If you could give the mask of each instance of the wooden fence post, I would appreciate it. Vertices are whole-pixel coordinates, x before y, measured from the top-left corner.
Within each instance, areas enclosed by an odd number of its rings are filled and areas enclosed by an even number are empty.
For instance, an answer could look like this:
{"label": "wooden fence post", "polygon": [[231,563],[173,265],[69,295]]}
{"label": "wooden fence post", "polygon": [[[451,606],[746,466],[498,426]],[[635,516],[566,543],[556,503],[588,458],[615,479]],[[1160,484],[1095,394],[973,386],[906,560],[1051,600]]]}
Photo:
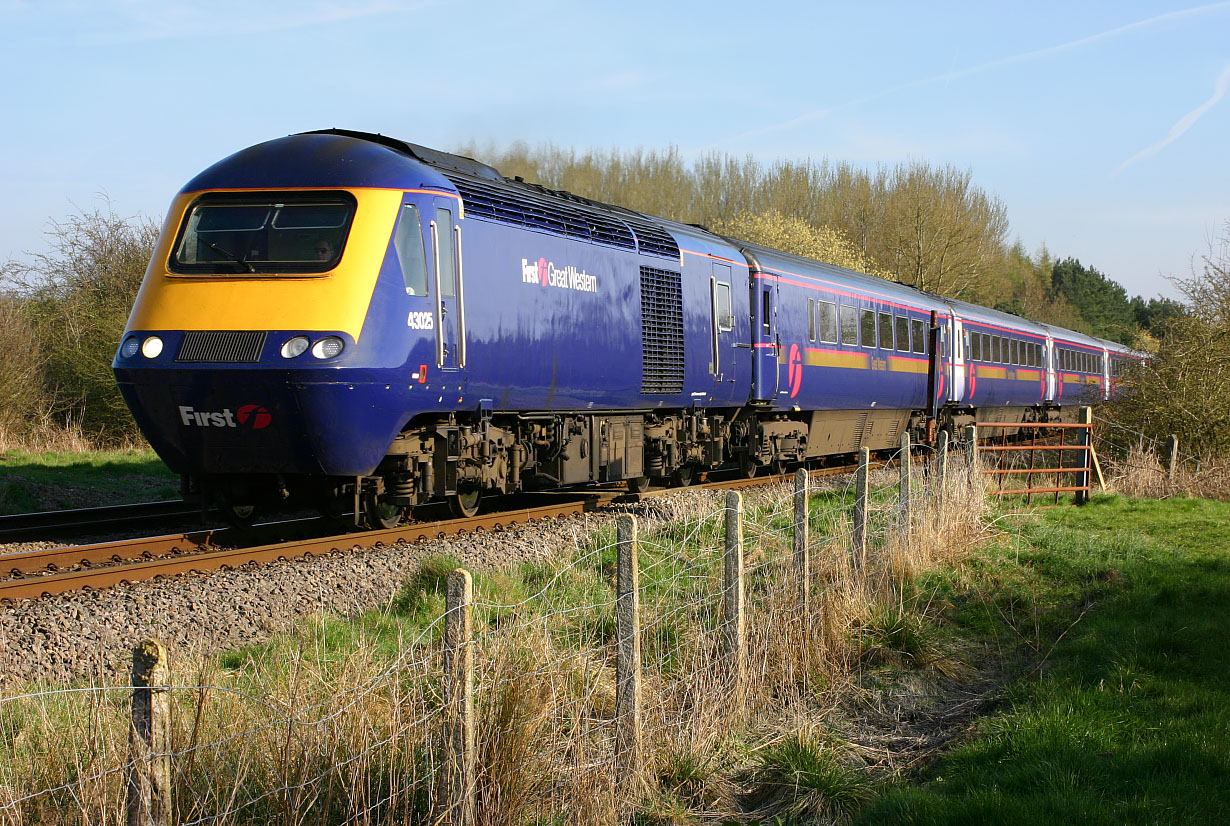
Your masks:
{"label": "wooden fence post", "polygon": [[448,576],[446,590],[446,611],[444,641],[445,711],[447,729],[445,741],[443,798],[444,822],[452,826],[472,826],[476,816],[476,739],[474,715],[473,587],[471,575],[466,569],[457,568]]}
{"label": "wooden fence post", "polygon": [[856,498],[854,506],[854,521],[852,533],[852,559],[854,572],[860,576],[863,572],[866,560],[866,554],[868,515],[868,496],[869,448],[862,448],[859,453],[858,467],[856,473]]}
{"label": "wooden fence post", "polygon": [[617,637],[616,755],[623,781],[640,770],[642,756],[641,731],[641,656],[639,594],[639,555],[636,520],[631,516],[620,516],[617,521],[617,599],[616,603]]}
{"label": "wooden fence post", "polygon": [[912,477],[911,440],[908,431],[901,433],[899,454],[900,468],[899,493],[899,503],[900,525],[904,540],[907,554],[911,551],[912,531]]}
{"label": "wooden fence post", "polygon": [[744,609],[743,552],[743,497],[738,491],[729,491],[726,498],[723,603],[724,632],[723,637],[724,656],[728,664],[730,680],[737,698],[742,699],[747,677],[746,633]]}
{"label": "wooden fence post", "polygon": [[1076,487],[1084,489],[1077,490],[1074,498],[1077,505],[1083,505],[1089,501],[1092,484],[1092,475],[1091,471],[1092,461],[1092,408],[1088,406],[1081,406],[1078,410],[1078,423],[1087,426],[1079,429],[1079,443],[1082,448],[1081,453],[1083,465],[1083,470],[1077,473]]}
{"label": "wooden fence post", "polygon": [[948,463],[949,443],[950,439],[948,430],[941,430],[938,437],[937,455],[938,469],[938,474],[940,489],[940,498],[944,499],[947,481]]}
{"label": "wooden fence post", "polygon": [[1167,454],[1168,458],[1167,467],[1169,484],[1173,485],[1175,481],[1176,472],[1178,461],[1178,438],[1176,434],[1171,434],[1168,438]]}
{"label": "wooden fence post", "polygon": [[977,480],[980,472],[976,425],[971,424],[966,426],[965,431],[967,458],[972,479]]}
{"label": "wooden fence post", "polygon": [[809,477],[806,469],[801,468],[796,471],[794,482],[794,518],[793,533],[795,570],[798,583],[798,607],[802,616],[806,618],[810,616],[810,578],[808,509],[809,487]]}
{"label": "wooden fence post", "polygon": [[161,643],[153,639],[144,641],[133,650],[131,721],[127,786],[126,816],[128,826],[170,826],[173,817],[171,787],[170,726],[170,698],[166,686],[170,680],[166,651]]}

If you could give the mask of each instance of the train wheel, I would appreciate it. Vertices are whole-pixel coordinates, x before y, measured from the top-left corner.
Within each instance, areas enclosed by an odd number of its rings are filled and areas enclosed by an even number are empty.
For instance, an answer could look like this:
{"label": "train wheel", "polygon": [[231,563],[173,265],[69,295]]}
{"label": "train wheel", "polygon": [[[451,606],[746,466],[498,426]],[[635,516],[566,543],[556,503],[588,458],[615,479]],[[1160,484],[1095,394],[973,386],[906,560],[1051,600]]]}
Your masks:
{"label": "train wheel", "polygon": [[373,530],[394,528],[399,524],[404,513],[403,508],[393,504],[382,502],[376,493],[372,492],[363,494],[363,504],[364,518],[368,528]]}
{"label": "train wheel", "polygon": [[219,510],[224,520],[229,525],[236,528],[248,528],[254,524],[257,512],[255,506],[250,504],[240,504],[232,502],[225,502],[219,505]]}
{"label": "train wheel", "polygon": [[633,478],[626,480],[629,491],[633,493],[641,493],[647,490],[650,486],[650,480],[648,476],[642,476]]}
{"label": "train wheel", "polygon": [[738,463],[739,473],[743,478],[751,479],[755,477],[759,469],[758,463],[748,454],[743,453],[739,455]]}
{"label": "train wheel", "polygon": [[671,480],[671,484],[676,487],[687,487],[691,485],[694,477],[694,470],[692,466],[685,465],[676,470],[672,475]]}
{"label": "train wheel", "polygon": [[460,490],[449,498],[449,507],[454,516],[458,518],[467,518],[475,516],[478,512],[481,504],[481,489],[476,487]]}

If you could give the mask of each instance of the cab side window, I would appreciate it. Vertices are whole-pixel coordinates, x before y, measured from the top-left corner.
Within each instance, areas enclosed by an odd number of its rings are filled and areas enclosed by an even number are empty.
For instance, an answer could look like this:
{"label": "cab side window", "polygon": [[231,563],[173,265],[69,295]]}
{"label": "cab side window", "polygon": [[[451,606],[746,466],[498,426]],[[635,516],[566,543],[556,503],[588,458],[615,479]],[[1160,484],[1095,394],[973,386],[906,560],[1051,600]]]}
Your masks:
{"label": "cab side window", "polygon": [[394,245],[399,261],[405,288],[407,294],[417,296],[428,295],[428,280],[421,225],[418,208],[412,204],[403,205],[394,238]]}

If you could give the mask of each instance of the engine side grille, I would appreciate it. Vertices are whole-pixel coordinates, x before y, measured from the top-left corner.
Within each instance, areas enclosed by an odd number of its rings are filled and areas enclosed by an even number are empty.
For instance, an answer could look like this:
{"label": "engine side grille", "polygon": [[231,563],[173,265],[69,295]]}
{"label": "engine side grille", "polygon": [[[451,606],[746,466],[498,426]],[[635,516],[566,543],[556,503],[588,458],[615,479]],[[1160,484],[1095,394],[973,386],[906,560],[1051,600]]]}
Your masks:
{"label": "engine side grille", "polygon": [[261,331],[192,331],[186,333],[175,359],[179,363],[257,363],[259,359],[268,333]]}
{"label": "engine side grille", "polygon": [[641,266],[642,347],[643,351],[643,372],[641,394],[678,394],[683,392],[684,374],[685,369],[681,277],[680,273]]}

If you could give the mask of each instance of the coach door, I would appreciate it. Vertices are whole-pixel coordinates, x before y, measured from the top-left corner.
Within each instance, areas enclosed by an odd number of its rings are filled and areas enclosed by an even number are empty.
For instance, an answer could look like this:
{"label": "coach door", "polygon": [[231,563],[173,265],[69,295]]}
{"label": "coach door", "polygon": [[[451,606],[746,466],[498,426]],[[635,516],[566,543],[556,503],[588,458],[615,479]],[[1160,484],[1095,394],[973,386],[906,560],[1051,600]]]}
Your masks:
{"label": "coach door", "polygon": [[1056,375],[1054,367],[1054,339],[1048,332],[1045,348],[1044,361],[1046,388],[1046,401],[1052,401],[1055,399],[1056,387]]}
{"label": "coach door", "polygon": [[964,335],[963,322],[954,313],[952,317],[952,326],[949,345],[950,367],[949,373],[950,389],[949,398],[954,401],[964,401],[966,381],[966,367],[964,347]]}
{"label": "coach door", "polygon": [[454,219],[455,203],[446,199],[436,197],[433,216],[429,223],[429,231],[433,269],[437,337],[436,342],[437,365],[443,369],[456,369],[466,366],[465,338],[464,287],[460,223]]}
{"label": "coach door", "polygon": [[1102,399],[1107,401],[1110,397],[1110,393],[1111,387],[1109,369],[1110,365],[1109,350],[1104,347],[1101,352],[1101,379]]}

